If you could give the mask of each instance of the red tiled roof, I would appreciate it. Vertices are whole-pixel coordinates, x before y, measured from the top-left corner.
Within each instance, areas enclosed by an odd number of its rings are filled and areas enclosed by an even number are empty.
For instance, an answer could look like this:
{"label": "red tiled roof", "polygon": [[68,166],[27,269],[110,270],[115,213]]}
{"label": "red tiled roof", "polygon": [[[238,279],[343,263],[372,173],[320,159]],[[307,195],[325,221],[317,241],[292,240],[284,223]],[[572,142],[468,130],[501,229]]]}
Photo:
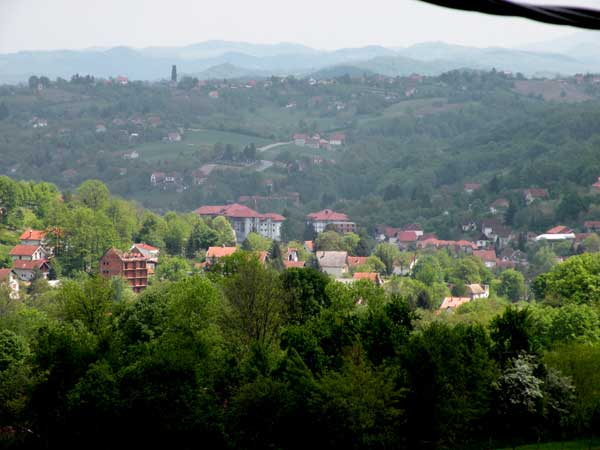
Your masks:
{"label": "red tiled roof", "polygon": [[395,236],[403,230],[401,228],[389,227],[385,227],[384,231],[384,235],[388,238],[391,238]]}
{"label": "red tiled roof", "polygon": [[312,240],[309,240],[304,242],[305,246],[309,251],[313,251],[314,249],[314,244]]}
{"label": "red tiled roof", "polygon": [[423,240],[417,241],[419,242],[418,246],[422,248],[422,247],[433,246],[437,248],[442,247],[449,247],[453,246],[464,247],[469,247],[474,250],[478,248],[476,244],[466,240],[454,241],[440,240],[436,238],[428,238]]}
{"label": "red tiled roof", "polygon": [[12,270],[11,268],[7,268],[5,269],[0,269],[0,281],[2,281],[8,278],[9,274],[13,271]]}
{"label": "red tiled roof", "polygon": [[494,250],[476,250],[473,252],[473,256],[477,257],[483,260],[484,261],[496,261],[496,255]]}
{"label": "red tiled roof", "polygon": [[348,216],[342,213],[338,213],[329,209],[326,209],[321,211],[313,213],[307,215],[307,218],[311,219],[315,221],[348,221]]}
{"label": "red tiled roof", "polygon": [[546,234],[568,234],[573,233],[571,229],[565,226],[555,226],[546,232]]}
{"label": "red tiled roof", "polygon": [[261,214],[246,206],[236,203],[228,205],[203,206],[194,211],[198,215],[221,216],[236,218],[249,218],[270,219],[274,221],[284,221],[286,217],[273,213],[269,213]]}
{"label": "red tiled roof", "polygon": [[374,282],[378,281],[379,274],[375,272],[357,272],[353,274],[353,279],[360,280],[370,280]]}
{"label": "red tiled roof", "polygon": [[116,248],[112,247],[107,250],[104,254],[102,258],[110,254],[116,255],[121,261],[126,262],[141,261],[145,261],[146,257],[143,254],[135,252],[124,252]]}
{"label": "red tiled roof", "polygon": [[600,221],[586,221],[584,222],[584,226],[585,228],[596,229],[600,229]]}
{"label": "red tiled roof", "polygon": [[217,258],[229,256],[233,254],[237,249],[237,247],[209,247],[206,254],[207,258]]}
{"label": "red tiled roof", "polygon": [[397,234],[398,241],[403,242],[414,242],[418,240],[418,236],[416,232],[414,231],[402,231]]}
{"label": "red tiled roof", "polygon": [[134,248],[135,247],[143,249],[150,251],[159,251],[159,249],[155,247],[145,243],[138,243],[134,244]]}
{"label": "red tiled roof", "polygon": [[267,213],[263,214],[260,214],[260,217],[264,219],[270,219],[274,221],[285,221],[285,217],[279,214],[273,213]]}
{"label": "red tiled roof", "polygon": [[359,266],[365,264],[367,261],[367,257],[353,256],[348,256],[347,261],[348,265],[352,267]]}
{"label": "red tiled roof", "polygon": [[301,268],[305,267],[305,262],[303,261],[284,261],[284,265],[286,269],[293,268]]}
{"label": "red tiled roof", "polygon": [[34,261],[26,260],[16,260],[14,261],[13,262],[13,269],[30,270],[32,270],[36,268],[40,269],[43,265],[47,265],[47,260],[32,260]]}
{"label": "red tiled roof", "polygon": [[36,230],[25,230],[21,235],[19,239],[22,240],[33,240],[40,241],[44,239],[46,235],[46,231]]}
{"label": "red tiled roof", "polygon": [[471,299],[468,297],[447,297],[445,298],[444,298],[443,302],[440,308],[441,310],[448,309],[456,308],[464,304],[469,302]]}
{"label": "red tiled roof", "polygon": [[35,245],[27,245],[19,244],[14,247],[10,252],[11,257],[12,256],[32,256],[40,247],[41,246]]}

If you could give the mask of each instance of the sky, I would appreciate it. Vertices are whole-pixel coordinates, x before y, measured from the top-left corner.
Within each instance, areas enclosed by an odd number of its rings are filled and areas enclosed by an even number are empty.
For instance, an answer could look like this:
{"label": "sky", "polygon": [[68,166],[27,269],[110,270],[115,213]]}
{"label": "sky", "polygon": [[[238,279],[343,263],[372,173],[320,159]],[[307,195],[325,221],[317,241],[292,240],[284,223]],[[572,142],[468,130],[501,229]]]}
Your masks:
{"label": "sky", "polygon": [[[320,49],[332,49],[376,44],[391,47],[402,47],[421,42],[442,41],[449,43],[482,47],[492,46],[517,47],[525,44],[554,39],[575,33],[573,28],[541,24],[522,19],[486,16],[476,13],[454,11],[412,0],[305,0],[301,1],[263,0],[40,0],[0,0],[0,53],[10,53],[25,50],[76,49],[95,47],[129,46],[137,47],[185,45],[208,40],[244,41],[258,43],[296,42]],[[595,0],[529,0],[528,3],[599,7],[600,2]]]}

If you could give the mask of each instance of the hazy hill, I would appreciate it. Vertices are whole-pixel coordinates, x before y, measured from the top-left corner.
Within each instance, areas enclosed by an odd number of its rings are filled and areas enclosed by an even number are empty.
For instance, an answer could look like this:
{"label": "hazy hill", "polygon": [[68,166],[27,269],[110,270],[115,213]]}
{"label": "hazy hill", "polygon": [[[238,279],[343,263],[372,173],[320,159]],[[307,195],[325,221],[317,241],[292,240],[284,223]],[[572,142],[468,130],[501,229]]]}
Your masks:
{"label": "hazy hill", "polygon": [[92,74],[99,77],[126,75],[133,79],[155,80],[169,77],[171,64],[177,64],[180,73],[209,75],[213,72],[235,77],[256,74],[290,74],[302,76],[329,68],[339,73],[339,66],[354,67],[358,71],[377,72],[391,76],[417,72],[434,75],[450,69],[462,68],[485,69],[494,68],[527,74],[572,74],[578,72],[600,72],[600,47],[594,34],[585,33],[570,39],[535,44],[526,49],[480,48],[452,45],[441,42],[422,43],[405,48],[387,48],[375,45],[356,48],[345,48],[332,51],[317,50],[300,44],[284,43],[269,45],[238,42],[210,41],[179,47],[152,47],[141,49],[118,47],[107,49],[98,48],[79,50],[37,51],[0,55],[0,82],[11,83],[24,81],[32,74],[69,78],[74,74]]}

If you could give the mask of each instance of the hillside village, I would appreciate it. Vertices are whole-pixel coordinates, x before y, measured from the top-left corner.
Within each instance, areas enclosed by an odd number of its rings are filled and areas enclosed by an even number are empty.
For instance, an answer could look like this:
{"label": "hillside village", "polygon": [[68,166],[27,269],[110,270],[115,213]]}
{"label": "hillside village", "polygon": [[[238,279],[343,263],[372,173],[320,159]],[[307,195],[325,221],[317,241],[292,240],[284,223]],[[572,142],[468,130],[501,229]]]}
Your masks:
{"label": "hillside village", "polygon": [[[166,272],[162,270],[163,258],[169,266],[175,258],[182,258],[178,277],[210,272],[238,252],[255,254],[262,264],[282,270],[310,267],[318,269],[336,281],[346,284],[365,280],[387,290],[410,289],[403,280],[421,280],[420,274],[429,270],[441,270],[443,276],[428,281],[437,286],[437,290],[429,293],[425,308],[449,311],[476,299],[506,294],[506,290],[499,283],[507,272],[516,277],[517,289],[509,298],[513,301],[532,298],[534,294],[530,286],[537,274],[578,254],[600,251],[600,221],[585,221],[575,229],[558,224],[541,233],[514,230],[503,220],[510,205],[502,198],[491,203],[487,219],[466,221],[460,225],[458,239],[440,239],[436,233],[416,223],[401,226],[379,225],[369,234],[361,223],[354,222],[347,214],[328,209],[307,214],[304,219],[304,239],[284,240],[288,218],[276,213],[260,213],[240,203],[199,207],[192,214],[196,223],[189,237],[182,236],[179,251],[166,247],[157,241],[122,243],[119,249],[113,246],[96,248],[97,260],[90,259],[86,270],[108,279],[121,278],[136,293],[142,292],[156,279],[164,279]],[[26,229],[19,233],[18,243],[8,250],[2,271],[2,285],[10,288],[12,298],[17,299],[39,280],[48,280],[48,287],[60,287],[62,275],[57,270],[70,255],[69,228],[47,227],[43,229]],[[225,237],[220,246],[211,245],[215,238],[195,243],[195,228],[200,225],[213,223],[218,218],[223,219]],[[525,189],[521,194],[524,202],[532,204],[546,200],[549,193],[544,189]],[[452,275],[452,267],[439,267],[440,263],[453,265],[447,258],[470,266],[470,274]],[[465,184],[465,195],[473,195],[482,186],[474,184]],[[107,189],[96,181],[87,187],[94,192]],[[3,216],[4,223],[11,223],[12,212],[5,209]],[[82,194],[88,189],[78,188]]]}

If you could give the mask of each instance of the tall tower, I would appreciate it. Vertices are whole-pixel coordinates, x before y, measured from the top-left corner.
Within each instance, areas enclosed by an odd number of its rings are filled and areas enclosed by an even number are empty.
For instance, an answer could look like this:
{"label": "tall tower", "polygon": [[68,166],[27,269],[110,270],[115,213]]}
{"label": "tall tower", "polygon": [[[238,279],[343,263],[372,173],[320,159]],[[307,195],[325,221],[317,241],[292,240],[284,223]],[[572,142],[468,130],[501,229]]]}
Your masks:
{"label": "tall tower", "polygon": [[176,65],[174,65],[172,66],[171,77],[171,81],[174,83],[178,82],[177,81],[177,70]]}

